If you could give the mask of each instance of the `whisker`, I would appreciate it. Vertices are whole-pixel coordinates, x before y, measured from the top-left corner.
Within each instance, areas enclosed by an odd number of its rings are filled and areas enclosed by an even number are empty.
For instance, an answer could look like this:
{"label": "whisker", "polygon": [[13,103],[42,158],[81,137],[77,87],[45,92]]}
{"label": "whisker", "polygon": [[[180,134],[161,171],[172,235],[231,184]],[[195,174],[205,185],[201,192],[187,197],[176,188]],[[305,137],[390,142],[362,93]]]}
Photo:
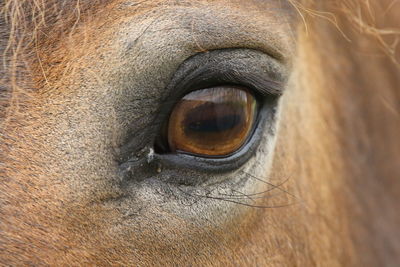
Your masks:
{"label": "whisker", "polygon": [[298,199],[298,197],[293,194],[282,188],[280,187],[283,185],[288,181],[291,177],[286,178],[284,181],[276,185],[273,184],[255,176],[251,174],[244,171],[242,172],[248,175],[252,178],[262,182],[266,184],[271,186],[272,188],[273,189],[269,189],[263,192],[256,193],[252,194],[250,194],[250,196],[262,194],[270,191],[274,189],[277,189],[287,194],[296,199]]}
{"label": "whisker", "polygon": [[205,195],[191,194],[187,192],[186,192],[180,188],[177,189],[181,191],[181,192],[188,195],[192,197],[200,197],[223,201],[241,205],[254,208],[265,209],[279,208],[288,207],[296,204],[298,203],[292,203],[280,205],[268,206],[258,205],[254,205],[237,201],[231,200],[232,199],[227,199],[220,197],[216,197],[208,195]]}
{"label": "whisker", "polygon": [[[252,194],[246,195],[245,193],[243,197],[239,195],[219,194],[222,196],[227,196],[226,199],[239,199],[237,200],[244,199],[249,199],[253,201],[254,201],[258,199],[265,199],[274,197],[279,196],[283,193],[281,192],[282,193],[270,194],[263,196],[253,197],[251,196],[256,194]],[[266,191],[266,193],[270,192],[271,191]]]}
{"label": "whisker", "polygon": [[225,194],[221,193],[218,195],[228,196],[227,200],[228,199],[246,199],[246,198],[252,201],[254,201],[254,200],[251,196],[236,190],[232,189],[231,188],[232,192],[235,192],[241,194],[239,195]]}

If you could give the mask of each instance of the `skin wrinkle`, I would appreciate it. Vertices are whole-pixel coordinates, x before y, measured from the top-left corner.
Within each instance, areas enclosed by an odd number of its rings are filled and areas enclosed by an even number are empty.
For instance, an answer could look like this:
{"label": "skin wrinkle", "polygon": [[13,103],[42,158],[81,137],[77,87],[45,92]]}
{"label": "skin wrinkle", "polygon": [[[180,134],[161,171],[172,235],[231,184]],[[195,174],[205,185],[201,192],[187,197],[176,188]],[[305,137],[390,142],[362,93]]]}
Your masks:
{"label": "skin wrinkle", "polygon": [[[328,2],[302,3],[302,7],[335,13],[340,27],[353,42],[348,44],[333,25],[300,8],[307,20],[308,33],[293,14],[293,9],[280,9],[281,1],[237,1],[114,1],[63,1],[52,9],[53,1],[39,2],[6,1],[8,10],[19,7],[20,11],[11,14],[13,24],[34,29],[32,36],[16,36],[10,47],[34,37],[36,41],[18,50],[18,58],[27,61],[19,65],[16,82],[2,81],[5,90],[13,88],[10,105],[1,129],[0,181],[0,252],[0,264],[11,265],[164,265],[333,266],[386,266],[398,263],[400,245],[396,230],[400,216],[395,212],[399,193],[398,174],[398,111],[398,71],[387,57],[378,58],[358,53],[359,46],[379,53],[382,42],[367,34],[355,30],[340,9],[342,1],[337,1],[332,8]],[[210,183],[200,187],[178,186],[163,182],[170,176],[206,176],[193,170],[163,170],[158,176],[152,167],[144,168],[147,174],[135,169],[136,175],[150,177],[140,182],[124,181],[117,174],[119,149],[131,132],[149,129],[160,101],[172,91],[163,90],[180,64],[195,53],[224,48],[244,48],[260,50],[281,59],[291,72],[287,90],[281,101],[276,149],[273,133],[267,130],[256,155],[242,168],[226,175],[224,183]],[[276,185],[287,193],[261,199],[254,204],[270,206],[293,202],[293,195],[300,197],[294,206],[262,210],[196,196],[201,195],[250,195],[268,189],[266,182]],[[371,2],[367,10],[386,10],[387,1]],[[397,16],[388,14],[387,25],[399,25]],[[42,5],[47,5],[45,15],[28,16],[30,9],[41,14]],[[149,140],[145,134],[136,138],[145,147]],[[221,177],[217,175],[205,175],[212,181]],[[385,98],[387,102],[376,101],[378,95]]]}

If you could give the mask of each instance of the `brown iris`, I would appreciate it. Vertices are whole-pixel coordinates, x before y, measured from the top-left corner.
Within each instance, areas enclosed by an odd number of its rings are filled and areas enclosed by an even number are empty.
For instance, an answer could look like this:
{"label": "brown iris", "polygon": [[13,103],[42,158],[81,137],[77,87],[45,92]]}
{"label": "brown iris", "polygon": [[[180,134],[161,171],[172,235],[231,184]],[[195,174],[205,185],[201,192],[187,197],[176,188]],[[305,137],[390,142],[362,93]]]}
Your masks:
{"label": "brown iris", "polygon": [[253,95],[243,88],[232,86],[222,86],[194,91],[186,95],[177,103],[172,112],[169,120],[168,131],[168,141],[172,153],[177,151],[204,156],[226,156],[238,150],[246,141],[252,129],[256,114],[256,101]]}

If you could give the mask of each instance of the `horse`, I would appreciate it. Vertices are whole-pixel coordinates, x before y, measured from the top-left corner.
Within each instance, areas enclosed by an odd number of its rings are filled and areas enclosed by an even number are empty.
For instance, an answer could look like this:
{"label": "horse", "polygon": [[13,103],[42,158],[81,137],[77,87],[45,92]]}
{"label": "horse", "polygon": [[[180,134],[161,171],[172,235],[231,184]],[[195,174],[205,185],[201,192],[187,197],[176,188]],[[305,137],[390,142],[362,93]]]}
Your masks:
{"label": "horse", "polygon": [[155,0],[2,0],[0,4],[0,50],[2,55],[0,93],[1,140],[0,145],[0,264],[6,266],[63,266],[67,265],[136,266],[395,266],[400,262],[399,207],[400,125],[399,2],[388,0],[349,0],[327,1],[297,0],[183,0],[177,1]]}

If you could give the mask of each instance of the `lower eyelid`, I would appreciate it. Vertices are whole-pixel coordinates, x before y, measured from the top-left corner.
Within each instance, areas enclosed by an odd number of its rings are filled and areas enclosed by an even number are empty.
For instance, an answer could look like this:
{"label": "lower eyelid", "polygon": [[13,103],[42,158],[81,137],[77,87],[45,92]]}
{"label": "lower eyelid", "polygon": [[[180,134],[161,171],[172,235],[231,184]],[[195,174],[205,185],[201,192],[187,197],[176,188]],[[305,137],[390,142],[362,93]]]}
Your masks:
{"label": "lower eyelid", "polygon": [[207,157],[209,158],[199,157],[188,154],[163,154],[155,153],[155,161],[164,168],[181,169],[187,169],[196,170],[201,172],[214,173],[223,173],[230,172],[239,168],[245,164],[248,160],[254,156],[262,140],[262,138],[265,134],[265,128],[270,128],[269,124],[273,125],[273,121],[275,117],[273,109],[263,105],[260,109],[258,118],[254,125],[254,129],[249,139],[239,150],[232,154],[225,157]]}
{"label": "lower eyelid", "polygon": [[[226,49],[199,54],[188,59],[177,70],[165,89],[166,93],[161,103],[154,121],[149,144],[143,144],[143,147],[154,148],[155,153],[152,161],[155,165],[176,170],[187,169],[210,173],[227,173],[238,169],[256,154],[257,149],[266,133],[265,125],[270,124],[272,128],[275,122],[275,111],[279,96],[282,92],[285,78],[285,70],[273,59],[261,52],[244,49]],[[168,131],[168,119],[175,104],[184,96],[193,91],[203,88],[220,86],[225,83],[231,86],[244,86],[255,92],[256,98],[259,104],[257,108],[258,113],[251,131],[245,143],[237,150],[222,156],[216,156],[204,157],[188,153],[164,153],[170,151],[165,135],[162,139],[158,133]],[[131,154],[127,149],[124,158],[128,167]],[[246,76],[249,71],[255,71],[250,75]],[[228,74],[221,78],[220,73]],[[269,83],[275,84],[269,87]],[[270,129],[267,134],[271,134]],[[175,148],[176,152],[180,150]],[[247,70],[245,72],[239,70]],[[200,73],[200,76],[195,76]]]}

